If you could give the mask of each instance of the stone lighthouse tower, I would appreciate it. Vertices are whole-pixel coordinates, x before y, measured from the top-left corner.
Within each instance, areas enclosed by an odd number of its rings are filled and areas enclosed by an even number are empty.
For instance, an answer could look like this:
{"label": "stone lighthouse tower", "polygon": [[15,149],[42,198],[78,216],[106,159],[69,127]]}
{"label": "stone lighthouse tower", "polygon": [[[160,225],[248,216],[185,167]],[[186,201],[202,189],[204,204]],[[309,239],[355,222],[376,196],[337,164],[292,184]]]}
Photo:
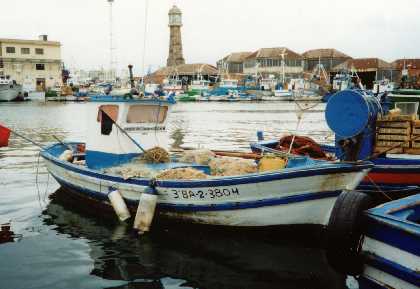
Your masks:
{"label": "stone lighthouse tower", "polygon": [[175,65],[185,64],[185,61],[183,57],[182,46],[181,32],[182,20],[182,12],[178,7],[174,5],[170,10],[168,14],[169,16],[170,37],[169,54],[167,61],[167,66],[177,66]]}

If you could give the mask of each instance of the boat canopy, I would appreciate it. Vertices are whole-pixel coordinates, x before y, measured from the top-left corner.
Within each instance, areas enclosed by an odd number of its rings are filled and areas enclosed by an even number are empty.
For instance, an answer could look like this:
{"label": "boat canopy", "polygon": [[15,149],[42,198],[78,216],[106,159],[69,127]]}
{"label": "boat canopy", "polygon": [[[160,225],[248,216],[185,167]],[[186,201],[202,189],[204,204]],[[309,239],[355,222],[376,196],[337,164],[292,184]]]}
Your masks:
{"label": "boat canopy", "polygon": [[158,146],[168,149],[168,136],[166,130],[166,123],[172,102],[156,99],[147,100],[104,97],[92,99],[95,104],[89,112],[89,118],[88,135],[86,145],[86,163],[89,168],[97,169],[122,164],[139,155],[145,150]]}

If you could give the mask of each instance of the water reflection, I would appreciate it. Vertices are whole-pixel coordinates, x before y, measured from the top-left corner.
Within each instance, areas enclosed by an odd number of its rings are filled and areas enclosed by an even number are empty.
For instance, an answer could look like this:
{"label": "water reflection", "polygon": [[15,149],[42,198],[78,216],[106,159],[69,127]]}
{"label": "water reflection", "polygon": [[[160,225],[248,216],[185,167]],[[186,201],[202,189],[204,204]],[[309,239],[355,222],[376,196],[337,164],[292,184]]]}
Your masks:
{"label": "water reflection", "polygon": [[152,232],[140,238],[134,234],[128,226],[103,221],[76,210],[65,196],[66,192],[59,190],[52,195],[51,201],[44,213],[44,223],[60,233],[76,239],[87,239],[90,249],[90,256],[94,262],[94,267],[90,274],[109,280],[123,280],[128,281],[126,285],[114,288],[259,288],[344,288],[343,278],[332,271],[327,265],[322,251],[312,244],[310,240],[300,241],[292,235],[273,235],[268,236],[235,231],[221,232],[202,230],[196,227],[154,227]]}

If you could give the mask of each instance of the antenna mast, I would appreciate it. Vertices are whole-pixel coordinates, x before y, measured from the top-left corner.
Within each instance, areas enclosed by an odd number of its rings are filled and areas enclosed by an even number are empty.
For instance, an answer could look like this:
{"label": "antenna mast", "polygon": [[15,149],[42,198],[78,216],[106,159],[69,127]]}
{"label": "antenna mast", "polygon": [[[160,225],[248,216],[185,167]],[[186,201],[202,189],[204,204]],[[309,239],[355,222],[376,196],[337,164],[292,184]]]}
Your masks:
{"label": "antenna mast", "polygon": [[111,80],[116,77],[113,77],[114,60],[113,57],[113,24],[113,6],[114,0],[107,0],[109,4],[109,25],[110,25],[109,29],[110,37],[109,36],[110,44],[110,59],[109,76],[110,80]]}

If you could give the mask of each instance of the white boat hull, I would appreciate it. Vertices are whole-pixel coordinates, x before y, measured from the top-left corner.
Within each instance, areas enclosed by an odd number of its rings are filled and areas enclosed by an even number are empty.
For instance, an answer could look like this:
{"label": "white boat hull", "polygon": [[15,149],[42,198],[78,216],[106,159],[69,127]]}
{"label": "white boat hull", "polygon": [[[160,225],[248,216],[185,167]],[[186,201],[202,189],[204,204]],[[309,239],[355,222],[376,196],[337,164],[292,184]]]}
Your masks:
{"label": "white boat hull", "polygon": [[[157,181],[156,188],[158,195],[158,211],[160,215],[173,219],[188,222],[215,225],[249,227],[305,224],[326,225],[329,219],[331,210],[337,197],[342,190],[355,188],[368,171],[368,169],[342,173],[323,173],[315,169],[309,169],[309,175],[303,171],[291,171],[289,176],[284,177],[284,173],[278,172],[232,177],[221,177],[216,179],[184,181],[180,180],[168,181]],[[118,189],[132,211],[136,209],[140,196],[151,181],[143,179],[135,179],[127,181],[117,176],[103,174],[53,158],[48,154],[43,153],[48,170],[61,185],[76,191],[89,198],[98,200],[109,206],[107,195],[110,189]],[[301,178],[294,176],[302,174]]]}
{"label": "white boat hull", "polygon": [[14,87],[12,88],[8,87],[4,88],[5,87],[0,87],[0,101],[11,101],[15,99],[21,91],[21,87],[19,86],[14,85]]}

